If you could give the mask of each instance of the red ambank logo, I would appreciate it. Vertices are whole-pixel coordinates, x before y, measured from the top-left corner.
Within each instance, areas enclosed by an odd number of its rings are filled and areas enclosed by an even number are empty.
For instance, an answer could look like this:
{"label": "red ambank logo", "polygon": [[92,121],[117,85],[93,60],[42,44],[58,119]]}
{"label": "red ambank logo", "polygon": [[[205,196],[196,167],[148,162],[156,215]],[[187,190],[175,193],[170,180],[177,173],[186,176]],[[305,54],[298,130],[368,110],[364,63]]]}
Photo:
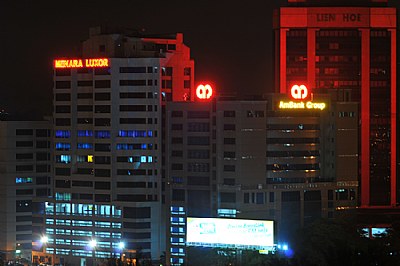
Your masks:
{"label": "red ambank logo", "polygon": [[304,85],[293,85],[290,92],[291,96],[294,100],[292,101],[280,101],[279,104],[279,109],[298,109],[319,110],[324,110],[327,106],[328,105],[324,102],[302,101],[305,99],[309,96],[308,88]]}
{"label": "red ambank logo", "polygon": [[293,85],[291,89],[291,96],[295,99],[305,99],[308,95],[308,90],[306,86],[304,85]]}
{"label": "red ambank logo", "polygon": [[201,84],[197,87],[196,91],[196,95],[199,99],[204,100],[210,99],[213,94],[213,90],[211,86],[208,84],[205,85]]}
{"label": "red ambank logo", "polygon": [[95,58],[91,59],[58,59],[54,60],[54,68],[77,68],[96,67],[94,68],[101,67],[108,67],[109,65],[109,59],[107,58]]}

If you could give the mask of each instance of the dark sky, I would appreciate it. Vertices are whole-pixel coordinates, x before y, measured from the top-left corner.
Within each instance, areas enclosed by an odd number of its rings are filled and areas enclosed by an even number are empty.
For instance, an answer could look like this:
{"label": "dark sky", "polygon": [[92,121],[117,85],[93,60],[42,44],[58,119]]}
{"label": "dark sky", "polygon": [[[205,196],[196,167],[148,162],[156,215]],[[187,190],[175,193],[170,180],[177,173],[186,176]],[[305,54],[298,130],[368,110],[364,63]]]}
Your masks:
{"label": "dark sky", "polygon": [[185,44],[191,48],[191,54],[195,62],[195,80],[211,80],[219,91],[241,94],[260,94],[272,87],[272,17],[273,9],[286,1],[282,0],[238,0],[234,1],[218,0],[111,0],[107,1],[103,0],[55,0],[51,1],[31,0],[0,0],[0,67],[0,107],[10,112],[28,112],[32,114],[50,114],[51,110],[52,72],[52,58],[68,55],[79,47],[81,41],[88,38],[89,27],[107,24],[113,26],[143,29],[148,33],[170,33],[183,32]]}

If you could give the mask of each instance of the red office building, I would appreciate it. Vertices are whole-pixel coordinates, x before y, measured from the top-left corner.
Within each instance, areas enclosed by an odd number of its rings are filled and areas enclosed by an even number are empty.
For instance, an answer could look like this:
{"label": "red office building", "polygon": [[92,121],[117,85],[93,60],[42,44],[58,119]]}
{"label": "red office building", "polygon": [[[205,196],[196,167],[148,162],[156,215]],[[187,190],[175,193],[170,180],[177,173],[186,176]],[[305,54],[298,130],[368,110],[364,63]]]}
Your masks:
{"label": "red office building", "polygon": [[276,87],[276,92],[287,93],[294,84],[304,84],[315,93],[337,90],[337,94],[341,101],[358,102],[360,118],[359,158],[337,158],[337,160],[352,160],[359,165],[360,195],[360,206],[367,208],[371,207],[396,206],[397,200],[396,167],[396,42],[396,8],[388,6],[387,0],[332,1],[288,0],[288,5],[277,10],[274,15]]}

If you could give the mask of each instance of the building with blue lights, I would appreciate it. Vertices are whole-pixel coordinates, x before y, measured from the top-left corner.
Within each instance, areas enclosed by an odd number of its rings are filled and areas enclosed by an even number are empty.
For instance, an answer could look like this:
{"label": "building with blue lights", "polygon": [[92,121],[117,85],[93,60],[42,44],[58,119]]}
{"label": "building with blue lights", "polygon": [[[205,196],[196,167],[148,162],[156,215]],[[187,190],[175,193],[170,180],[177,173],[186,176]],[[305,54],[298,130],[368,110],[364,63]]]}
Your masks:
{"label": "building with blue lights", "polygon": [[[51,199],[38,199],[35,205],[37,221],[34,239],[36,257],[47,256],[52,263],[71,263],[75,265],[89,265],[106,261],[112,257],[127,261],[144,260],[157,261],[165,249],[165,228],[163,166],[163,121],[162,114],[165,103],[177,99],[190,101],[193,96],[193,62],[190,58],[190,49],[183,44],[182,34],[163,36],[144,36],[139,33],[115,31],[107,29],[93,28],[90,32],[90,38],[82,43],[82,53],[76,58],[54,60],[54,122],[54,192]],[[95,66],[85,66],[86,62],[97,62]],[[47,237],[44,244],[40,240],[43,236]]]}

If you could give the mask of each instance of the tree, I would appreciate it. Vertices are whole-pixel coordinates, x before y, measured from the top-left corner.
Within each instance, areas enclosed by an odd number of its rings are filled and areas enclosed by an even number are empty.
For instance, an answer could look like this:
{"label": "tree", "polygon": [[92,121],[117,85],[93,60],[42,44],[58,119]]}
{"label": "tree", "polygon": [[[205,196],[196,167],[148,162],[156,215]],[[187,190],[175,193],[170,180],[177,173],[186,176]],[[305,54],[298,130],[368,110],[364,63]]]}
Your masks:
{"label": "tree", "polygon": [[308,226],[306,226],[298,232],[293,243],[294,253],[293,265],[300,266],[326,266],[349,265],[359,266],[378,265],[386,265],[384,266],[398,265],[400,246],[400,232],[397,225],[386,233],[374,238],[369,238],[362,235],[359,227],[354,220],[350,219],[346,220],[342,219],[329,220],[321,219]]}

